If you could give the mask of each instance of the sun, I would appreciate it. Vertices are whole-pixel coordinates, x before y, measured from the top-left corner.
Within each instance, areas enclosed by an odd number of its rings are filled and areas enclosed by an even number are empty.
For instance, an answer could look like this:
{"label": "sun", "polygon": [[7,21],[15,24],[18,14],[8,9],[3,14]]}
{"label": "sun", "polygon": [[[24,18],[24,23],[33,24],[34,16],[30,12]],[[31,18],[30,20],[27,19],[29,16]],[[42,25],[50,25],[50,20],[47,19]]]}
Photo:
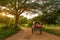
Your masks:
{"label": "sun", "polygon": [[14,18],[14,16],[10,14],[5,14],[7,13],[4,12],[0,13],[1,16],[6,16],[10,18]]}
{"label": "sun", "polygon": [[7,15],[3,13],[2,15],[4,16]]}
{"label": "sun", "polygon": [[6,16],[5,12],[2,12],[1,14],[2,16]]}

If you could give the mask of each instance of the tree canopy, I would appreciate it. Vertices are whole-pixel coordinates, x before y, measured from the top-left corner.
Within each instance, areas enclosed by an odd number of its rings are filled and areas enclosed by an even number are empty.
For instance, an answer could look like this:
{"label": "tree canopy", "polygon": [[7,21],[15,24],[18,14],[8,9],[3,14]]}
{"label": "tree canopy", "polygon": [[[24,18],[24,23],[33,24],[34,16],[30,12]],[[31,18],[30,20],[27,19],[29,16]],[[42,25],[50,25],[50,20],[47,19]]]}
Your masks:
{"label": "tree canopy", "polygon": [[[47,13],[49,17],[50,19],[50,17],[54,17],[54,19],[56,15],[56,17],[59,16],[60,16],[60,0],[33,0],[35,1],[31,0],[0,0],[0,5],[5,7],[9,9],[9,10],[6,11],[9,12],[9,13],[14,15],[15,19],[15,25],[17,26],[20,14],[22,14],[24,12],[29,12],[27,11],[37,13],[39,14],[41,13],[44,15],[47,15]],[[53,15],[51,16],[49,16],[49,15]],[[39,16],[40,16],[41,15],[39,15]]]}

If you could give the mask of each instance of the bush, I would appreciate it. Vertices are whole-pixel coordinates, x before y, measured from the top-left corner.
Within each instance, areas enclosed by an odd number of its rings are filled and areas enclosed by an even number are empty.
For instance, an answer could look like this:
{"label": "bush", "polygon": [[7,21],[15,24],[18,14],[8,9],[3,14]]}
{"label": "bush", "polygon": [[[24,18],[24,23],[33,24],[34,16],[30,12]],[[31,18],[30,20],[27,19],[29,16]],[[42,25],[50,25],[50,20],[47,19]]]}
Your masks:
{"label": "bush", "polygon": [[49,29],[43,28],[43,31],[54,34],[60,36],[60,31],[55,30],[51,29]]}
{"label": "bush", "polygon": [[5,27],[1,27],[0,30],[1,28],[0,35],[0,40],[4,40],[3,39],[14,34],[21,29],[17,27],[18,28],[14,28],[11,26],[6,29],[6,25]]}

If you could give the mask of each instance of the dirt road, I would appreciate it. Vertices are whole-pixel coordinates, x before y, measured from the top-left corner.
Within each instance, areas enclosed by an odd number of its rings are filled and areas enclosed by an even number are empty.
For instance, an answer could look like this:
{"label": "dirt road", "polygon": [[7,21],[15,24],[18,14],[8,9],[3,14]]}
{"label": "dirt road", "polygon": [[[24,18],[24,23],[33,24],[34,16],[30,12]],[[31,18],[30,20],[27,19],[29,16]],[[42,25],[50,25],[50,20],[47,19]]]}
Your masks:
{"label": "dirt road", "polygon": [[31,30],[31,28],[23,28],[23,29],[14,35],[4,40],[60,40],[60,37],[56,36],[55,35],[44,32],[43,33],[41,36],[38,32],[37,32],[32,35]]}

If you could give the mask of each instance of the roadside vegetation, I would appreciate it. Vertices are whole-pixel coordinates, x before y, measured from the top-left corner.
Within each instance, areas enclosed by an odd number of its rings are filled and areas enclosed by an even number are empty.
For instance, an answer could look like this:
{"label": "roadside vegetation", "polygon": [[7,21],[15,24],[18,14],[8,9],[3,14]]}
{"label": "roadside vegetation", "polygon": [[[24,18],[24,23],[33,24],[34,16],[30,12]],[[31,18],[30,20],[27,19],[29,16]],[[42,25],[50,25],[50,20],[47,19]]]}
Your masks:
{"label": "roadside vegetation", "polygon": [[17,27],[18,28],[13,28],[13,26],[9,26],[11,27],[4,25],[6,26],[1,26],[0,29],[0,40],[6,39],[5,38],[10,36],[16,33],[21,29]]}
{"label": "roadside vegetation", "polygon": [[44,25],[43,30],[44,31],[55,35],[60,36],[60,25]]}

